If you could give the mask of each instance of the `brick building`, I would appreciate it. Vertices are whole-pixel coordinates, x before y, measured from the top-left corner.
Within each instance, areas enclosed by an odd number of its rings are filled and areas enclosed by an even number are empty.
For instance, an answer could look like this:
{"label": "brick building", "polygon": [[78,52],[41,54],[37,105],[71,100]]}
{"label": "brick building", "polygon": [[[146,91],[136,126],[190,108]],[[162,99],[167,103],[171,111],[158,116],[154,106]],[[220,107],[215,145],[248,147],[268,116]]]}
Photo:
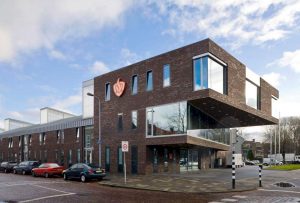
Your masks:
{"label": "brick building", "polygon": [[260,142],[256,142],[254,138],[252,141],[244,141],[243,146],[242,144],[243,158],[244,156],[246,160],[248,155],[249,151],[252,151],[254,159],[263,161],[264,155],[264,148],[262,143]]}
{"label": "brick building", "polygon": [[[25,136],[32,135],[32,143],[28,150],[33,151],[41,151],[41,156],[37,157],[30,155],[30,158],[42,158],[43,152],[48,161],[56,161],[56,155],[51,157],[52,151],[58,150],[59,157],[64,157],[64,164],[69,163],[68,158],[70,150],[72,151],[72,162],[81,161],[97,163],[101,160],[101,164],[108,171],[112,173],[122,172],[124,162],[121,149],[121,141],[129,141],[129,151],[126,156],[127,170],[131,173],[143,174],[161,172],[172,173],[188,170],[213,168],[218,156],[218,152],[230,150],[230,129],[238,127],[276,124],[278,120],[272,116],[272,107],[280,95],[278,91],[211,40],[208,39],[165,53],[108,73],[104,74],[84,83],[83,88],[83,116],[66,118],[51,122],[37,125],[38,130],[32,132],[33,125],[1,133],[0,153],[6,153],[10,151],[21,160],[25,158],[24,154]],[[12,149],[8,149],[10,138],[16,143],[21,140],[20,147],[14,145]],[[58,143],[58,134],[62,129],[64,133],[64,143]],[[43,134],[47,135],[45,145],[39,143],[39,139],[43,139]],[[12,156],[4,154],[1,160],[5,160]],[[78,148],[81,152],[77,159],[75,155]],[[79,129],[80,137],[77,142],[77,133]],[[95,98],[87,96],[88,92]]]}

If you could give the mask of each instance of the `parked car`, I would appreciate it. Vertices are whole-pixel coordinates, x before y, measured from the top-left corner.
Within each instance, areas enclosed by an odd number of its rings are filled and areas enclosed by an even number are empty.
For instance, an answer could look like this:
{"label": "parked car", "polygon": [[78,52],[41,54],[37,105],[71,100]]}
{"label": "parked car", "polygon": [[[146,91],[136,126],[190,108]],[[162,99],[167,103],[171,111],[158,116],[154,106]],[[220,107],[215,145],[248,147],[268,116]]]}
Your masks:
{"label": "parked car", "polygon": [[13,167],[13,173],[16,174],[20,173],[24,175],[26,174],[30,174],[33,168],[35,168],[39,166],[40,165],[38,161],[25,161]]}
{"label": "parked car", "polygon": [[12,172],[13,171],[13,167],[17,165],[17,162],[13,162],[12,161],[8,162],[2,162],[0,166],[0,171],[2,171],[6,173]]}
{"label": "parked car", "polygon": [[39,166],[40,167],[34,168],[32,170],[32,176],[44,176],[46,178],[51,177],[49,176],[59,175],[61,176],[64,169],[64,167],[62,166],[60,166],[56,163],[44,163]]}
{"label": "parked car", "polygon": [[64,180],[73,179],[79,179],[83,182],[86,182],[87,180],[94,179],[102,180],[102,178],[106,176],[105,170],[91,165],[89,165],[82,163],[78,163],[71,166],[71,167],[63,171],[63,176]]}
{"label": "parked car", "polygon": [[245,161],[245,165],[255,165],[255,163],[251,161]]}

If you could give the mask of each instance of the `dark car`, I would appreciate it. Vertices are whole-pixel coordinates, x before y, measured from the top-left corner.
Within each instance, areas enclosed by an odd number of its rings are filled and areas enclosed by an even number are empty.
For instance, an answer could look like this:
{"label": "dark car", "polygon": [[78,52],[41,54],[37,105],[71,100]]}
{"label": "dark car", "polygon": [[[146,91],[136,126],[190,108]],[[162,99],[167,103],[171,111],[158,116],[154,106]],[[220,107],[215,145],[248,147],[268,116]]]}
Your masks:
{"label": "dark car", "polygon": [[79,163],[75,164],[69,168],[63,171],[63,174],[64,180],[73,179],[79,179],[83,182],[86,182],[87,180],[94,179],[102,180],[102,178],[106,176],[105,170],[94,166],[90,166],[86,164],[82,163]]}
{"label": "dark car", "polygon": [[40,165],[38,161],[24,161],[17,165],[18,166],[13,167],[13,173],[16,174],[20,173],[24,175],[27,174],[31,174],[32,169],[38,167]]}
{"label": "dark car", "polygon": [[13,167],[17,165],[17,162],[14,162],[11,161],[7,162],[2,162],[0,166],[0,171],[2,171],[6,173],[12,172],[13,171]]}

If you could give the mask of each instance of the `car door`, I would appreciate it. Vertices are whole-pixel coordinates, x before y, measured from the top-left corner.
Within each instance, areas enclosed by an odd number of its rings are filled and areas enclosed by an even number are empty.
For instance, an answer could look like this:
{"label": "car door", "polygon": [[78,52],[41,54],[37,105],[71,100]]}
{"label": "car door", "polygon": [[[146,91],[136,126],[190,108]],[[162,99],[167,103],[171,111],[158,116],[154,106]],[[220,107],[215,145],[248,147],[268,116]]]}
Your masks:
{"label": "car door", "polygon": [[75,171],[74,175],[76,178],[80,178],[81,173],[83,172],[84,168],[83,164],[77,164],[77,167]]}
{"label": "car door", "polygon": [[70,178],[74,178],[75,176],[76,171],[78,164],[75,164],[69,168],[67,174]]}

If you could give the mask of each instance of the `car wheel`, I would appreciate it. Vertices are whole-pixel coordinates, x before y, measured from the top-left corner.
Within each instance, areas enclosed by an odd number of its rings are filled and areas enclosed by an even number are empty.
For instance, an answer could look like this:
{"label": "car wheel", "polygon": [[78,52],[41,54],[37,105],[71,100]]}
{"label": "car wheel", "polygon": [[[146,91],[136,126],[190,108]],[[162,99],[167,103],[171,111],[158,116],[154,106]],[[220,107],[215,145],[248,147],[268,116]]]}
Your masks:
{"label": "car wheel", "polygon": [[26,171],[24,170],[22,170],[22,175],[26,175]]}
{"label": "car wheel", "polygon": [[36,177],[36,175],[32,170],[32,176],[35,177]]}
{"label": "car wheel", "polygon": [[68,178],[66,174],[64,172],[63,176],[64,180],[68,180]]}
{"label": "car wheel", "polygon": [[14,168],[13,173],[16,174],[17,174],[17,172]]}
{"label": "car wheel", "polygon": [[44,176],[45,178],[49,178],[49,174],[47,173],[45,173]]}
{"label": "car wheel", "polygon": [[81,178],[81,182],[86,182],[86,177],[83,175],[81,175],[80,180]]}

